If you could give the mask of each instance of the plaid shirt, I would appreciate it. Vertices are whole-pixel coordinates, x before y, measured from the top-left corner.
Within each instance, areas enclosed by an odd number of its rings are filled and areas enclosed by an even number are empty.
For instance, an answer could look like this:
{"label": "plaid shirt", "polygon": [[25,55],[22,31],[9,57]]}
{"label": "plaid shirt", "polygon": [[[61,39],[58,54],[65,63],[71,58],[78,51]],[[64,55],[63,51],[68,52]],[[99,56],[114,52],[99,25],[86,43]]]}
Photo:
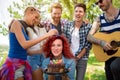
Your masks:
{"label": "plaid shirt", "polygon": [[16,80],[14,79],[15,71],[21,67],[23,64],[25,67],[25,69],[23,73],[24,75],[24,79],[27,80],[32,80],[32,71],[30,66],[26,60],[24,60],[13,58],[9,58],[9,56],[6,60],[6,61],[2,66],[0,69],[0,80]]}
{"label": "plaid shirt", "polygon": [[[81,52],[83,48],[87,48],[85,49],[87,50],[85,54],[82,58],[82,59],[87,60],[88,58],[91,47],[91,42],[90,44],[87,40],[87,36],[89,31],[91,27],[91,24],[85,24],[83,21],[83,23],[79,30],[79,48],[77,52],[74,54],[77,55]],[[68,40],[71,45],[71,41],[72,33],[74,29],[74,21],[67,23],[63,28],[63,32],[68,39]]]}
{"label": "plaid shirt", "polygon": [[[47,21],[43,21],[41,22],[44,27],[45,27],[47,32],[51,29],[54,29],[56,27],[52,26],[52,24],[50,20],[45,20]],[[64,25],[68,22],[68,20],[62,19],[60,20],[61,30],[63,34],[63,29]]]}

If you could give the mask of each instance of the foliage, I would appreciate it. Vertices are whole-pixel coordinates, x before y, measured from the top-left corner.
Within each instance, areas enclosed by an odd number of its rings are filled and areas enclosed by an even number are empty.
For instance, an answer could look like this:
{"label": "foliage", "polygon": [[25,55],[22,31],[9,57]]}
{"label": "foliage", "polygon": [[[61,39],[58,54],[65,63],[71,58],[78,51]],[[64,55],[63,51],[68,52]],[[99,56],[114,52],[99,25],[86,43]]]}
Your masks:
{"label": "foliage", "polygon": [[[65,19],[72,20],[73,18],[72,14],[73,16],[74,5],[77,3],[85,3],[87,7],[86,18],[88,18],[90,21],[91,23],[95,17],[102,12],[100,10],[94,3],[96,1],[92,0],[88,1],[90,0],[77,0],[79,1],[75,0],[59,0],[57,1],[61,3],[63,7],[63,11],[62,18],[67,18]],[[31,1],[22,0],[21,2],[21,6],[19,3],[15,2],[13,2],[13,6],[11,6],[8,8],[8,12],[9,11],[11,15],[10,16],[14,18],[20,19],[23,17],[20,17],[24,14],[20,14],[22,12],[23,13],[24,9],[28,6],[34,6],[39,8],[40,10],[41,8],[41,14],[43,19],[45,19],[49,16],[45,16],[45,14],[49,14],[50,8],[51,1],[52,2],[56,2],[53,0],[49,1],[45,0],[35,0],[33,1],[29,0]]]}
{"label": "foliage", "polygon": [[9,47],[4,45],[3,47],[1,44],[0,49],[0,68],[1,66],[4,62],[7,57],[8,48]]}
{"label": "foliage", "polygon": [[113,2],[114,6],[120,8],[120,0],[113,0]]}
{"label": "foliage", "polygon": [[63,17],[68,19],[71,20],[73,19],[73,16],[70,15],[73,15],[74,11],[74,8],[75,4],[79,3],[83,3],[86,4],[87,9],[86,14],[86,19],[87,19],[92,23],[95,17],[98,16],[101,12],[101,10],[94,4],[95,0],[71,0],[73,1],[69,0],[59,0],[59,2],[63,4],[64,8],[63,14],[64,12]]}
{"label": "foliage", "polygon": [[4,25],[0,24],[0,34],[7,35],[8,31],[7,28],[4,27],[6,26],[5,23],[2,24]]}
{"label": "foliage", "polygon": [[[92,23],[95,17],[99,15],[102,11],[94,4],[96,0],[19,0],[22,2],[18,3],[19,2],[13,2],[13,5],[10,5],[8,9],[9,13],[10,13],[10,17],[17,19],[21,19],[22,18],[24,9],[29,6],[33,6],[38,7],[39,10],[40,8],[42,18],[43,20],[48,19],[48,18],[50,14],[49,15],[50,8],[50,4],[54,2],[59,2],[61,3],[63,7],[63,11],[62,18],[68,19],[69,20],[73,20],[73,16],[72,16],[74,12],[73,13],[74,7],[74,5],[77,3],[85,3],[87,7],[86,18],[84,19],[87,19]],[[7,29],[4,27],[5,23],[4,21],[4,24],[0,24],[0,33],[5,34],[7,34]],[[120,0],[113,0],[113,3],[115,6],[120,8]]]}
{"label": "foliage", "polygon": [[3,52],[3,54],[0,54],[0,67],[1,67],[3,63],[4,63],[6,58],[7,58],[7,56],[6,52]]}

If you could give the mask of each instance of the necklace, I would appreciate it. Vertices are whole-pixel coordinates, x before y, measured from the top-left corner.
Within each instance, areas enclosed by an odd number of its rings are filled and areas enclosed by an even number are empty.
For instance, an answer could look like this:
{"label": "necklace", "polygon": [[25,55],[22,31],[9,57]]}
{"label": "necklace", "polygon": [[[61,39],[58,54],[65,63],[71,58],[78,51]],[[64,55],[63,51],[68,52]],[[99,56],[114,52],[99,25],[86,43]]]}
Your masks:
{"label": "necklace", "polygon": [[62,63],[62,59],[55,59],[57,60],[54,59],[52,60],[53,64],[58,64]]}
{"label": "necklace", "polygon": [[62,55],[60,55],[58,56],[53,58],[52,61],[53,64],[58,64],[62,63]]}

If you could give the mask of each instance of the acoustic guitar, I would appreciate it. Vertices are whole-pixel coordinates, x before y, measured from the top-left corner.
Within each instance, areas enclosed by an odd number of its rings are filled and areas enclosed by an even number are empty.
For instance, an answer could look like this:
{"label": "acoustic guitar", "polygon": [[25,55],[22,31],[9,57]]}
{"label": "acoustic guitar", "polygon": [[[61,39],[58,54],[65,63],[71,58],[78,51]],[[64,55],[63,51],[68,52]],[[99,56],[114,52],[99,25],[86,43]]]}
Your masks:
{"label": "acoustic guitar", "polygon": [[105,41],[110,43],[113,48],[112,50],[105,51],[100,45],[94,44],[92,45],[93,53],[94,53],[96,58],[98,61],[102,61],[102,62],[107,60],[112,57],[120,57],[120,47],[119,49],[120,45],[120,32],[118,31],[119,32],[114,32],[109,34],[105,33],[97,32],[99,33],[94,34],[94,37]]}

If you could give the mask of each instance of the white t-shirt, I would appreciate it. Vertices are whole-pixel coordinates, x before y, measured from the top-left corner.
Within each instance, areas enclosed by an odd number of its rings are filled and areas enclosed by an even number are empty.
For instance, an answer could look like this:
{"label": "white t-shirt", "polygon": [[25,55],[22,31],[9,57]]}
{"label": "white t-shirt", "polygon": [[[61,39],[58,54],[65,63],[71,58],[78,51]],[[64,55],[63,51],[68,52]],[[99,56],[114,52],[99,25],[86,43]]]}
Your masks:
{"label": "white t-shirt", "polygon": [[[37,33],[34,32],[32,28],[28,27],[27,30],[29,34],[28,35],[30,39],[34,39],[42,36],[47,33],[45,29],[46,28],[42,28],[35,26],[34,28],[36,32]],[[28,49],[34,50],[37,50],[41,48],[41,44],[42,45],[44,41],[41,41],[41,42],[35,45]]]}
{"label": "white t-shirt", "polygon": [[73,53],[74,56],[77,51],[78,51],[79,47],[79,29],[77,28],[75,28],[72,33],[72,34],[71,38],[72,36],[71,41],[71,49]]}

